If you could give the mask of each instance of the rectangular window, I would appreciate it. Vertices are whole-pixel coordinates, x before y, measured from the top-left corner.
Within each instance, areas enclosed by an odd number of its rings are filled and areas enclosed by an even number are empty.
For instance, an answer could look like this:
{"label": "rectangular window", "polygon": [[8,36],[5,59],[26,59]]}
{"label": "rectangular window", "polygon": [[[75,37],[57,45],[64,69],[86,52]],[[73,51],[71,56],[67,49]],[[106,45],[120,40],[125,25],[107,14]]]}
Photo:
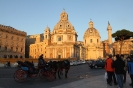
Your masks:
{"label": "rectangular window", "polygon": [[8,38],[8,35],[6,35],[6,38]]}
{"label": "rectangular window", "polygon": [[11,38],[13,41],[14,36],[12,36]]}
{"label": "rectangular window", "polygon": [[61,37],[58,37],[58,41],[61,41]]}
{"label": "rectangular window", "polygon": [[11,47],[11,51],[13,51],[13,47]]}
{"label": "rectangular window", "polygon": [[7,51],[7,46],[5,46],[5,50]]}
{"label": "rectangular window", "polygon": [[90,43],[94,42],[92,40],[92,39],[90,39]]}
{"label": "rectangular window", "polygon": [[23,49],[21,47],[21,52],[23,52]]}
{"label": "rectangular window", "polygon": [[16,48],[16,53],[18,50],[18,48]]}
{"label": "rectangular window", "polygon": [[2,34],[0,34],[0,39],[2,36]]}

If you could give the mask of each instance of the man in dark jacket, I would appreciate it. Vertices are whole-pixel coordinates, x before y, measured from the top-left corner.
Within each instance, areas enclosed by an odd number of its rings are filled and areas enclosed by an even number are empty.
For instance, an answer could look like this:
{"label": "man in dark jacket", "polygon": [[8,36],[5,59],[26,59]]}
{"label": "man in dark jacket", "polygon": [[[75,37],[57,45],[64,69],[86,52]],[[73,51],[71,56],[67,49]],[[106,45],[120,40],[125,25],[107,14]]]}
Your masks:
{"label": "man in dark jacket", "polygon": [[119,88],[123,88],[123,82],[124,84],[123,79],[123,77],[125,64],[124,62],[119,55],[116,55],[116,61],[114,61],[113,66],[115,68],[115,72],[116,74],[117,80],[119,87]]}
{"label": "man in dark jacket", "polygon": [[133,55],[131,55],[131,59],[128,63],[128,72],[130,76],[131,80],[131,84],[132,88],[133,88]]}

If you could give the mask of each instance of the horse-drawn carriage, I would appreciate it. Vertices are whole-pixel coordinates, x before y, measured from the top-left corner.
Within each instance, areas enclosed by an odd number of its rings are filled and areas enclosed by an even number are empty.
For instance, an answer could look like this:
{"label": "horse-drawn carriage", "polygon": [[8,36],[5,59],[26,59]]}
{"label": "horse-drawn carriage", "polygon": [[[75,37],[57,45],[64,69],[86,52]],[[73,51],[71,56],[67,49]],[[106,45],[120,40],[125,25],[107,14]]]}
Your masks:
{"label": "horse-drawn carriage", "polygon": [[69,60],[64,60],[62,61],[50,61],[41,66],[35,67],[34,68],[34,64],[28,61],[23,62],[21,61],[17,61],[19,69],[16,70],[14,74],[14,77],[15,81],[19,82],[23,82],[27,80],[26,79],[29,77],[35,77],[39,76],[41,78],[45,78],[49,81],[51,81],[55,79],[56,77],[56,73],[58,73],[58,77],[61,78],[61,76],[60,76],[62,72],[63,69],[65,69],[65,76],[67,79],[67,74],[70,67],[70,63]]}

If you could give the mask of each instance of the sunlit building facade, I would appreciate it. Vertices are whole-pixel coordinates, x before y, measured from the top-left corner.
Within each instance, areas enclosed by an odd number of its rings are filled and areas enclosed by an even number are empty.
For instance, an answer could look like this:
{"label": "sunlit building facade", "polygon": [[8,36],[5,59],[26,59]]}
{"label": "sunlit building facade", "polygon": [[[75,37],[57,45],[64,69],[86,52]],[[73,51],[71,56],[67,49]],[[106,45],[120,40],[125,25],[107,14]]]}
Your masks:
{"label": "sunlit building facade", "polygon": [[[69,22],[68,18],[68,14],[64,11],[60,14],[60,18],[59,22],[54,26],[54,28],[52,32],[48,26],[47,26],[42,36],[40,35],[36,36],[34,44],[30,44],[29,49],[29,57],[34,58],[38,58],[42,53],[44,56],[44,58],[55,59],[57,58],[60,59],[73,58],[80,59],[80,48],[78,44],[77,43],[77,37],[78,37],[77,33],[74,28],[72,24]],[[40,39],[42,38],[43,40]],[[30,37],[29,39],[31,39]]]}
{"label": "sunlit building facade", "polygon": [[[122,49],[121,54],[128,55],[132,53],[133,55],[133,38],[131,38],[129,39],[124,41],[123,46],[122,44]],[[120,43],[115,41],[113,44],[113,47],[115,51],[115,54],[119,54],[120,52]]]}
{"label": "sunlit building facade", "polygon": [[18,30],[12,27],[3,25],[0,25],[0,58],[25,58],[25,42],[27,34],[26,32]]}
{"label": "sunlit building facade", "polygon": [[99,58],[103,58],[103,44],[100,39],[101,39],[99,32],[98,33],[97,29],[94,28],[94,24],[91,20],[89,23],[89,28],[85,31],[84,36],[84,45],[86,49],[86,60],[90,60],[94,59],[92,60],[96,59],[95,60]]}

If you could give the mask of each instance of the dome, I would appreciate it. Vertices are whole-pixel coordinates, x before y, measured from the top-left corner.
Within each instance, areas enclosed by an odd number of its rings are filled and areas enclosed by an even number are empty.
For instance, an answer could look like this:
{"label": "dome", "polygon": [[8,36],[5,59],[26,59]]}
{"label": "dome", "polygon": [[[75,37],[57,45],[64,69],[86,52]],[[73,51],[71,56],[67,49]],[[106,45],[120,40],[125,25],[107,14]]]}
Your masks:
{"label": "dome", "polygon": [[75,30],[73,26],[68,20],[68,14],[64,11],[63,11],[60,16],[60,20],[54,27],[53,33],[75,33],[76,34]]}
{"label": "dome", "polygon": [[97,29],[94,28],[93,23],[91,20],[89,23],[89,27],[84,34],[84,38],[92,36],[95,36],[100,37],[99,32],[98,33]]}

